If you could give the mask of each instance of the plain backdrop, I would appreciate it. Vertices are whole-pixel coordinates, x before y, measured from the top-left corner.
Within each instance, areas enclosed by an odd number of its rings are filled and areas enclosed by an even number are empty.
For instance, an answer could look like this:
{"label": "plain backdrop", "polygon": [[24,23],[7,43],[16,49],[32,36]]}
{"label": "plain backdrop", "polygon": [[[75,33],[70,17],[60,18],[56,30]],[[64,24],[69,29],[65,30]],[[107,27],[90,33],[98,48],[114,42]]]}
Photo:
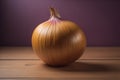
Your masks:
{"label": "plain backdrop", "polygon": [[0,46],[31,46],[31,38],[32,32],[37,25],[49,19],[50,14],[49,13],[49,8],[50,6],[54,7],[58,10],[61,15],[62,18],[65,19],[73,21],[79,25],[82,28],[86,35],[87,39],[87,45],[90,46],[120,46],[120,0],[0,0]]}

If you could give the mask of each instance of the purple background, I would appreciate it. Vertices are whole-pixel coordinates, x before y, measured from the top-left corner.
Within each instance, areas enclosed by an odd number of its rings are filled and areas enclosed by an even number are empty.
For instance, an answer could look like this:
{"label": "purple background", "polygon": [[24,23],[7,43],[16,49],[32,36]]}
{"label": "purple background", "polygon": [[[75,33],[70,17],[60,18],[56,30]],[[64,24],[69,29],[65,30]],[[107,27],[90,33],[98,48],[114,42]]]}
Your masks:
{"label": "purple background", "polygon": [[118,0],[0,0],[0,45],[3,46],[30,46],[31,44],[31,37],[33,29],[40,23],[46,21],[48,18],[49,20],[49,9],[48,11],[49,6],[52,6],[56,8],[60,13],[63,19],[71,20],[75,22],[79,25],[81,26],[87,37],[87,40],[88,46],[120,46],[120,1]]}

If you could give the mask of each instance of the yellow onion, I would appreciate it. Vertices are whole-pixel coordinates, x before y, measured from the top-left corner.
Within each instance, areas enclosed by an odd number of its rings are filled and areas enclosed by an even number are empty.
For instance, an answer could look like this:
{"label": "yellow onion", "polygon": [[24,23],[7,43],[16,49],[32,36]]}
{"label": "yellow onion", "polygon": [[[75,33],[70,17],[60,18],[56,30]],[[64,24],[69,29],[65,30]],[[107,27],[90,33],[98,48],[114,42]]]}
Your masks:
{"label": "yellow onion", "polygon": [[54,66],[61,66],[66,65],[72,63],[80,57],[83,53],[85,49],[86,45],[86,38],[83,31],[82,31],[78,25],[71,21],[61,19],[60,15],[58,13],[54,8],[50,8],[51,16],[48,20],[38,25],[33,32],[32,37],[32,45],[33,49],[35,52],[39,57],[42,61],[49,65]]}

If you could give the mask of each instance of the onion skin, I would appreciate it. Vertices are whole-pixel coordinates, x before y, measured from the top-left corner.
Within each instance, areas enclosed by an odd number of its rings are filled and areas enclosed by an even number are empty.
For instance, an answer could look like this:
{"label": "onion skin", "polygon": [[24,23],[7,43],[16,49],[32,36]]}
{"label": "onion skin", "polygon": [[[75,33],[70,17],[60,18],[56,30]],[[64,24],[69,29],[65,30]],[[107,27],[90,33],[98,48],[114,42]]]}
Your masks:
{"label": "onion skin", "polygon": [[42,61],[51,66],[62,66],[67,65],[74,62],[76,60],[82,55],[85,49],[86,45],[86,38],[84,32],[80,29],[78,25],[73,22],[66,20],[61,20],[59,14],[55,12],[55,11],[52,7],[51,10],[51,15],[50,19],[44,22],[37,26],[33,32],[32,37],[32,45],[33,49],[38,56],[39,56]]}

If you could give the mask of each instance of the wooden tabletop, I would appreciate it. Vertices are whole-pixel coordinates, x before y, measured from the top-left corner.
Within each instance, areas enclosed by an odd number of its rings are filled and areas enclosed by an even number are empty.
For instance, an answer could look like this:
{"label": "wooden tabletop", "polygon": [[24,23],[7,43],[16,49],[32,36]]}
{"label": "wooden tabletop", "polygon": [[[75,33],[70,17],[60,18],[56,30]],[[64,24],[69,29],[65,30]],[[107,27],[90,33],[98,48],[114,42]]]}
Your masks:
{"label": "wooden tabletop", "polygon": [[87,47],[84,53],[81,58],[74,63],[70,65],[62,67],[50,67],[44,64],[36,55],[33,51],[31,47],[0,47],[0,80],[120,80],[120,47]]}

